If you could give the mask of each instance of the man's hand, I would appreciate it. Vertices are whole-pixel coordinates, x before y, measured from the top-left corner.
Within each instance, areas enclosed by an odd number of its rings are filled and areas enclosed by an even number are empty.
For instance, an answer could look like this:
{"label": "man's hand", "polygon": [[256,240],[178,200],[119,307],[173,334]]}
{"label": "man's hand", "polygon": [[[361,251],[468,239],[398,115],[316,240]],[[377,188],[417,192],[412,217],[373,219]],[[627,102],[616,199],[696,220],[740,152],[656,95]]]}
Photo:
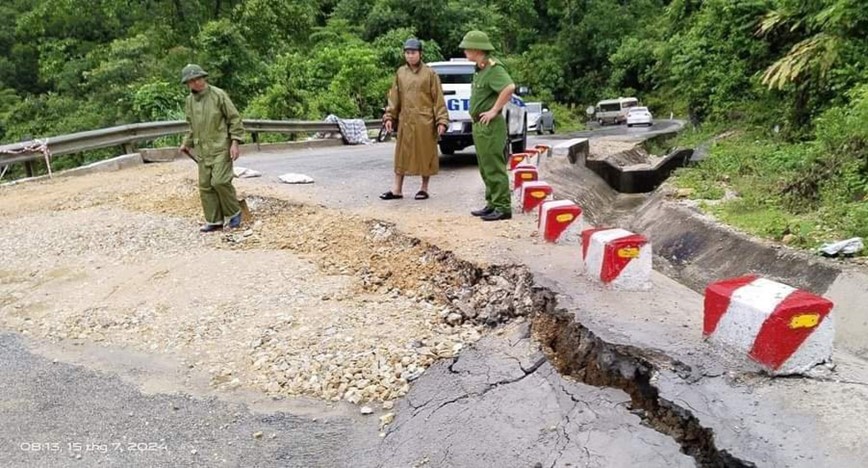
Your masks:
{"label": "man's hand", "polygon": [[493,108],[488,111],[483,113],[479,115],[479,120],[485,125],[489,124],[489,122],[496,118],[499,114],[499,112]]}
{"label": "man's hand", "polygon": [[439,124],[437,127],[438,135],[442,136],[445,133],[446,129],[446,125],[442,124]]}
{"label": "man's hand", "polygon": [[240,150],[239,145],[237,140],[233,140],[232,142],[229,150],[232,161],[236,161],[240,156]]}
{"label": "man's hand", "polygon": [[384,122],[384,127],[387,133],[392,133],[393,129],[393,124],[391,119],[386,119]]}

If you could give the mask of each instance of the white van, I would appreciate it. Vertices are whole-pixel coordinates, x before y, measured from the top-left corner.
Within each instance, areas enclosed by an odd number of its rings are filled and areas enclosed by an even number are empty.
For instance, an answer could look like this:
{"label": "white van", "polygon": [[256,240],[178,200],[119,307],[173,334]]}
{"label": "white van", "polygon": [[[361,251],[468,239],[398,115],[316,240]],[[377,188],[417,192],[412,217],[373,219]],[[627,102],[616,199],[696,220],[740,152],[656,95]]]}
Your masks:
{"label": "white van", "polygon": [[604,100],[597,103],[594,114],[597,121],[602,125],[609,123],[616,124],[620,124],[626,122],[627,113],[630,108],[638,106],[639,102],[637,98],[633,97],[626,98],[620,97],[616,99]]}
{"label": "white van", "polygon": [[[447,62],[435,62],[426,64],[437,73],[441,81],[450,121],[447,131],[441,136],[439,145],[442,153],[450,155],[473,144],[471,121],[469,112],[471,89],[475,67],[474,63],[465,59],[453,59]],[[509,142],[513,153],[524,152],[527,142],[527,114],[524,102],[518,95],[513,95],[511,101],[504,107],[503,112],[507,122]]]}

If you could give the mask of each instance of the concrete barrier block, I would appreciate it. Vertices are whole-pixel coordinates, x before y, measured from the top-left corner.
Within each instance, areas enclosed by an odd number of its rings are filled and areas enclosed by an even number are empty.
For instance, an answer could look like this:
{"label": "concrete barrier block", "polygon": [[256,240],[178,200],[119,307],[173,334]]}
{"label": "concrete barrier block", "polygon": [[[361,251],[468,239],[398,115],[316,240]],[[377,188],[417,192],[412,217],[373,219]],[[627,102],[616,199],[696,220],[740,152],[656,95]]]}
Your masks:
{"label": "concrete barrier block", "polygon": [[773,375],[803,374],[818,364],[831,360],[834,337],[833,303],[825,298],[767,279],[751,275],[717,282],[708,286],[705,294],[703,335],[708,340],[722,345],[744,355],[761,365],[764,370]]}
{"label": "concrete barrier block", "polygon": [[511,154],[508,160],[508,169],[510,172],[514,171],[517,166],[525,162],[528,155],[527,153],[515,153]]}
{"label": "concrete barrier block", "polygon": [[526,163],[534,166],[538,168],[540,167],[543,151],[537,148],[530,148],[525,151],[527,155],[525,161]]}
{"label": "concrete barrier block", "polygon": [[142,156],[142,159],[147,163],[173,162],[178,156],[179,151],[177,147],[172,147],[170,148],[144,148],[139,150]]}
{"label": "concrete barrier block", "polygon": [[577,164],[584,165],[589,155],[589,140],[586,138],[578,138],[569,140],[554,147],[553,152],[553,157],[566,157],[571,164]]}
{"label": "concrete barrier block", "polygon": [[526,182],[535,181],[539,179],[538,169],[533,165],[525,163],[521,163],[515,167],[515,168],[512,172],[512,187],[515,192],[516,190],[516,195],[518,195],[517,191],[521,188],[522,184]]}
{"label": "concrete barrier block", "polygon": [[652,270],[652,250],[651,243],[645,237],[620,228],[601,228],[582,231],[582,248],[585,271],[588,276],[606,285],[617,289],[628,290],[648,290],[651,285],[650,278]]}
{"label": "concrete barrier block", "polygon": [[551,201],[544,201],[540,206],[538,225],[541,237],[547,242],[554,243],[578,243],[583,227],[583,218],[582,209],[576,204],[569,200],[553,200]]}
{"label": "concrete barrier block", "polygon": [[84,175],[102,172],[111,172],[142,165],[144,162],[140,153],[132,153],[100,161],[98,161],[87,165],[72,169],[55,173],[54,177],[63,177]]}
{"label": "concrete barrier block", "polygon": [[552,155],[552,146],[543,144],[538,144],[534,146],[534,148],[539,151],[540,157],[551,157]]}
{"label": "concrete barrier block", "polygon": [[529,213],[537,211],[542,203],[553,199],[553,188],[547,182],[541,181],[524,182],[519,190],[519,196],[517,197],[518,205],[518,210],[522,213]]}

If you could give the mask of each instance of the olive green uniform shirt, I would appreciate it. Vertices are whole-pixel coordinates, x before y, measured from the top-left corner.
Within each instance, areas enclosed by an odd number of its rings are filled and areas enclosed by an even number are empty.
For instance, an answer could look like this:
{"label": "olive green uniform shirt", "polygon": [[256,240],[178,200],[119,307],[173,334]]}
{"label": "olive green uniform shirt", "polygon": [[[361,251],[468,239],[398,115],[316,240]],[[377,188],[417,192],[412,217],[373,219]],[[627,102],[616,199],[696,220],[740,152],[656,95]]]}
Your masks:
{"label": "olive green uniform shirt", "polygon": [[477,67],[473,80],[469,111],[473,120],[477,120],[480,114],[489,111],[495,104],[501,91],[513,82],[503,65],[494,59],[489,59],[491,64],[481,69]]}
{"label": "olive green uniform shirt", "polygon": [[195,148],[199,158],[206,161],[214,159],[222,155],[228,156],[231,140],[243,141],[244,131],[242,120],[240,114],[225,91],[212,85],[208,85],[205,89],[198,93],[192,93],[186,98],[185,113],[190,129],[183,143],[189,148]]}

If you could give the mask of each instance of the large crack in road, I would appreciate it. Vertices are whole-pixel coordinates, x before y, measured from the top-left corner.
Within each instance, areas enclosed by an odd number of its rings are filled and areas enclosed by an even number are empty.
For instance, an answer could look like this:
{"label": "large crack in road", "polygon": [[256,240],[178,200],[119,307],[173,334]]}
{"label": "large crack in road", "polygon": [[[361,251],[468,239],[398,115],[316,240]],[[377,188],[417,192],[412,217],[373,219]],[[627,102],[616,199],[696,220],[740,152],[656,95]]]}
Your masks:
{"label": "large crack in road", "polygon": [[[38,339],[89,343],[183,356],[183,365],[210,374],[210,384],[220,392],[245,387],[276,396],[304,395],[350,401],[347,394],[360,395],[359,402],[397,399],[395,420],[386,426],[381,443],[358,455],[360,466],[638,466],[753,466],[715,448],[711,431],[701,428],[688,409],[660,399],[653,382],[657,368],[683,366],[651,351],[606,343],[573,318],[575,314],[559,309],[553,291],[535,286],[533,275],[522,265],[477,265],[413,236],[402,234],[390,223],[350,216],[336,210],[295,205],[271,197],[248,197],[259,223],[250,230],[207,239],[186,235],[197,213],[195,187],[184,179],[165,186],[159,197],[147,198],[148,185],[123,193],[118,186],[60,201],[62,210],[51,212],[52,204],[9,218],[2,239],[12,247],[0,283],[7,292],[3,325]],[[218,268],[231,263],[244,294],[223,294],[219,279],[182,289],[197,268]],[[316,364],[317,356],[329,354],[333,361],[349,362],[347,350],[320,345],[342,341],[358,347],[357,352],[384,351],[388,362],[355,360],[346,371]],[[417,371],[399,367],[384,344],[413,354]],[[362,367],[394,376],[393,384],[373,389]],[[358,321],[330,323],[322,320],[345,316],[349,310]],[[91,394],[99,379],[93,376],[79,394]],[[437,335],[453,336],[448,345],[438,347]],[[472,329],[487,335],[453,338]],[[376,317],[395,307],[389,322]],[[65,368],[65,377],[75,387],[74,372]],[[19,382],[16,395],[27,395],[25,382]],[[315,458],[315,440],[303,450]],[[41,421],[21,432],[42,430]],[[285,316],[286,308],[296,309],[290,321]],[[329,461],[345,459],[329,451]],[[370,337],[353,333],[374,330]],[[130,222],[142,229],[129,231]]]}

